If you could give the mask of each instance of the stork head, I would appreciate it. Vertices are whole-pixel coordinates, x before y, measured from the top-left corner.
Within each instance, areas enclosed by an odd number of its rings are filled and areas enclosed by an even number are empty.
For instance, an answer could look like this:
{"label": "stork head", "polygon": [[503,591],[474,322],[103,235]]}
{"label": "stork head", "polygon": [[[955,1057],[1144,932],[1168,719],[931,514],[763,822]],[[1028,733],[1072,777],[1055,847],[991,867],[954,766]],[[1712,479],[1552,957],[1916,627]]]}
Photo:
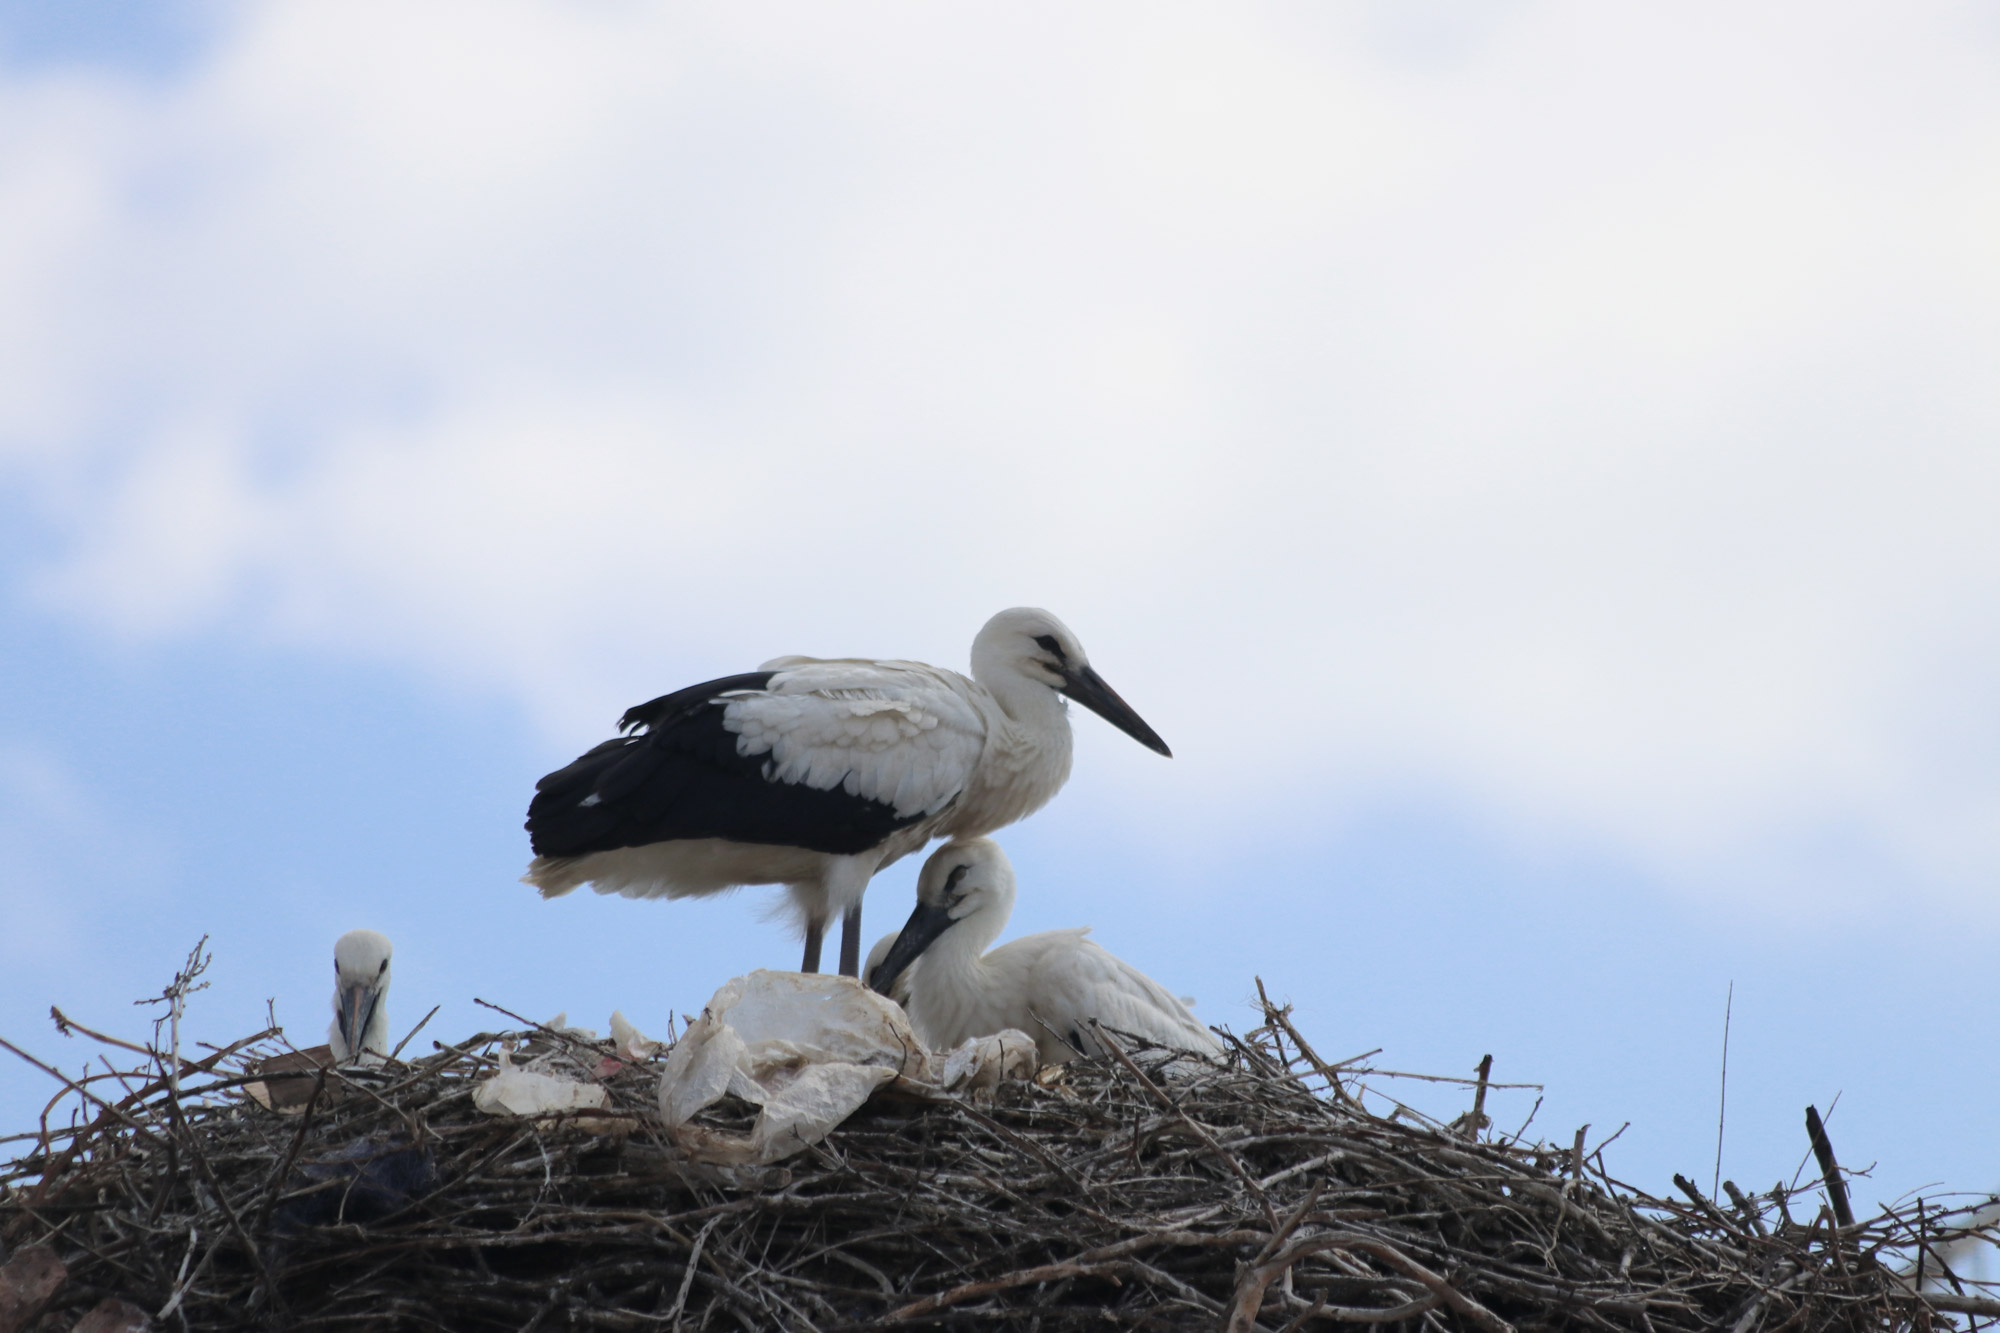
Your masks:
{"label": "stork head", "polygon": [[865,974],[869,985],[879,993],[890,996],[899,977],[949,931],[953,950],[974,956],[981,954],[1004,927],[1015,902],[1015,877],[1010,862],[996,842],[982,837],[950,840],[931,855],[919,875],[916,907],[879,962],[872,956]]}
{"label": "stork head", "polygon": [[335,954],[336,990],[334,997],[335,1022],[329,1032],[329,1044],[336,1062],[346,1062],[369,1052],[386,1056],[387,1018],[385,999],[390,980],[391,942],[379,932],[364,929],[347,932],[337,940]]}
{"label": "stork head", "polygon": [[1083,647],[1072,631],[1049,612],[1036,608],[1012,608],[992,617],[974,640],[971,663],[973,677],[991,688],[1008,676],[1038,683],[1080,704],[1155,752],[1171,758],[1169,746],[1111,687],[1090,664]]}

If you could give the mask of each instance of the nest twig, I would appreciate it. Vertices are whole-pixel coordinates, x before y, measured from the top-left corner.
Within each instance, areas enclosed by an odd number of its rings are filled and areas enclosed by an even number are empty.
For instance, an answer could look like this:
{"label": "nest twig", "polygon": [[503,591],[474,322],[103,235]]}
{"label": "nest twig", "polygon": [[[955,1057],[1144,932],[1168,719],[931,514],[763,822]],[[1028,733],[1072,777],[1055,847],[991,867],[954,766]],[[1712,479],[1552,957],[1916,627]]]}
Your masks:
{"label": "nest twig", "polygon": [[[64,1330],[88,1304],[116,1295],[185,1330],[848,1329],[894,1327],[1288,1330],[1363,1323],[1490,1332],[1560,1327],[1652,1332],[1924,1329],[2000,1316],[2000,1304],[1943,1261],[1988,1215],[1923,1201],[1844,1227],[1802,1190],[1708,1200],[1684,1180],[1685,1200],[1652,1197],[1605,1175],[1601,1152],[1483,1136],[1478,1115],[1447,1126],[1408,1112],[1374,1115],[1367,1069],[1323,1062],[1268,999],[1264,1022],[1216,1065],[1126,1042],[1109,1060],[1074,1063],[981,1101],[882,1094],[822,1142],[774,1168],[722,1168],[688,1160],[660,1131],[654,1065],[612,1062],[610,1048],[563,1032],[485,1033],[376,1072],[314,1072],[304,1114],[286,1118],[240,1097],[252,1064],[272,1052],[269,1035],[196,1060],[146,1047],[147,1066],[64,1080],[83,1108],[68,1129],[45,1128],[0,1179],[0,1243],[47,1246],[67,1264],[69,1280],[34,1328]],[[609,1089],[606,1109],[538,1122],[479,1114],[469,1096],[503,1039],[522,1040]]]}

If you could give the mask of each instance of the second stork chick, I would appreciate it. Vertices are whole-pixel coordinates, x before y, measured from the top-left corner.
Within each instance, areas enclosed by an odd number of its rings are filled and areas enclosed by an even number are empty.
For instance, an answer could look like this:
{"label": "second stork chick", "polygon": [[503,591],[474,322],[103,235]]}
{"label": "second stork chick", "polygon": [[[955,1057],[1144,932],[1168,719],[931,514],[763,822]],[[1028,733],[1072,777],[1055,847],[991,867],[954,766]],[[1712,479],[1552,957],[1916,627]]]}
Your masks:
{"label": "second stork chick", "polygon": [[922,963],[908,976],[905,1006],[918,1036],[934,1050],[949,1049],[968,1039],[1014,1028],[1034,1035],[1042,1063],[1053,1064],[1104,1052],[1092,1022],[1154,1044],[1220,1058],[1223,1046],[1170,991],[1086,937],[1090,927],[1050,931],[1027,936],[987,951],[1009,920],[1016,896],[1015,874],[1007,857],[994,841],[981,837],[949,841],[930,857],[919,875],[917,907],[867,979],[875,991],[889,996],[915,960]]}

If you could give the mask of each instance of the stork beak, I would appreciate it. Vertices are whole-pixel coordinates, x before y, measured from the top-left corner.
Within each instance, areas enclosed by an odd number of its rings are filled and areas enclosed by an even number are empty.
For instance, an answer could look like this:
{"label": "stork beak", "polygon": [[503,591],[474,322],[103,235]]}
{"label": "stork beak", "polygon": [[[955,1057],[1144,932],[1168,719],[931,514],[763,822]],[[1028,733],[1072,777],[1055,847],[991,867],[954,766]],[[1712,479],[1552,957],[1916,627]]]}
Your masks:
{"label": "stork beak", "polygon": [[357,1058],[362,1054],[361,1043],[379,1000],[379,990],[366,982],[357,982],[341,988],[337,1019],[342,1037],[351,1058]]}
{"label": "stork beak", "polygon": [[1148,748],[1166,757],[1171,757],[1171,751],[1164,741],[1110,686],[1090,665],[1086,664],[1065,673],[1063,692],[1067,697],[1098,715]]}
{"label": "stork beak", "polygon": [[954,921],[946,907],[931,905],[919,900],[896,942],[867,979],[869,986],[878,993],[887,995],[897,979]]}

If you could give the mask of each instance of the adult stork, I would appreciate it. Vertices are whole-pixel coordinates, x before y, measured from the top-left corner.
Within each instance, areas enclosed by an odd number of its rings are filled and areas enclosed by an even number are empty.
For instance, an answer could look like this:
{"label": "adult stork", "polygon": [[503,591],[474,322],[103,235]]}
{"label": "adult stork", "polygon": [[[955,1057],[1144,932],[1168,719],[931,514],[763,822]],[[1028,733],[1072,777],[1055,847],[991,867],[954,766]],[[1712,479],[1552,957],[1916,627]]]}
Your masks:
{"label": "adult stork", "polygon": [[987,951],[1010,917],[1017,885],[1010,862],[997,844],[984,837],[949,841],[930,857],[920,874],[916,909],[868,980],[878,993],[889,994],[913,962],[922,962],[907,978],[907,997],[902,1002],[919,1037],[932,1049],[947,1050],[968,1039],[1014,1028],[1034,1035],[1043,1064],[1102,1053],[1096,1025],[1132,1034],[1155,1044],[1220,1057],[1222,1045],[1171,992],[1086,937],[1089,927],[1037,933]]}
{"label": "adult stork", "polygon": [[708,681],[640,704],[623,714],[621,733],[539,781],[526,821],[534,857],[523,880],[553,898],[588,883],[599,893],[677,898],[757,884],[785,884],[805,930],[803,971],[817,971],[826,923],[842,918],[840,972],[858,974],[861,897],[876,871],[938,837],[981,835],[1015,822],[1047,803],[1069,776],[1073,747],[1064,699],[1074,700],[1163,756],[1170,748],[1094,670],[1075,634],[1044,609],[1014,608],[992,617],[972,642],[971,676],[911,661],[783,657],[755,672]]}

